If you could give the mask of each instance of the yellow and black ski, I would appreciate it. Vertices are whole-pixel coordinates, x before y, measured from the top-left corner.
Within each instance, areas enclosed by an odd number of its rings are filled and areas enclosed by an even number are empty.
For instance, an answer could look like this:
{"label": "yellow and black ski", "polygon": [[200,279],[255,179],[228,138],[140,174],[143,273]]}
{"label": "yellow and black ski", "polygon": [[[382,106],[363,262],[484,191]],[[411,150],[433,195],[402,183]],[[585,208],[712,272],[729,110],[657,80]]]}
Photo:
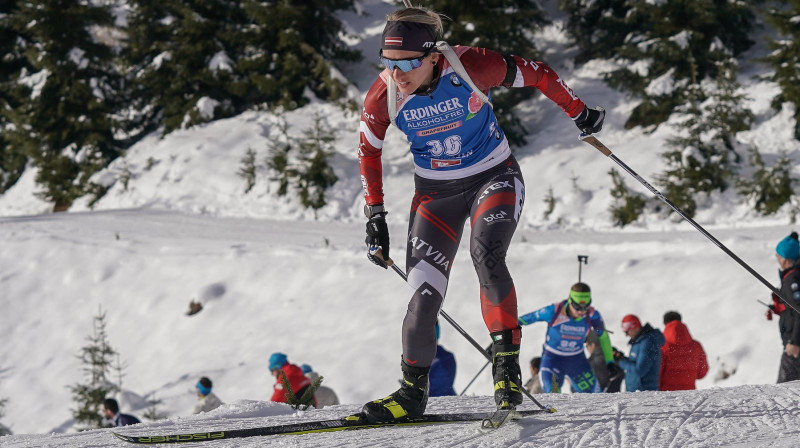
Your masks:
{"label": "yellow and black ski", "polygon": [[[252,428],[239,429],[164,435],[127,435],[114,432],[114,436],[124,441],[136,444],[151,444],[197,442],[237,438],[277,435],[293,435],[350,430],[356,430],[387,427],[403,427],[476,421],[483,421],[496,417],[495,412],[468,412],[464,413],[427,414],[415,419],[398,422],[376,423],[369,423],[359,414],[338,419],[314,421]],[[526,416],[543,413],[551,413],[552,409],[538,409],[534,410],[514,410],[514,417],[519,418]]]}

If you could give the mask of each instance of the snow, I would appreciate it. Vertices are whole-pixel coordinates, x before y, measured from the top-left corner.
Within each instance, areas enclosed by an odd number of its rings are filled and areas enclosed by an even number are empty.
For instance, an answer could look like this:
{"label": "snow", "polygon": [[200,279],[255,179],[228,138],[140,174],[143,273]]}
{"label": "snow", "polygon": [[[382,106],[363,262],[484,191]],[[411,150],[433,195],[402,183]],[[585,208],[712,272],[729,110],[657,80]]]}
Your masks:
{"label": "snow", "polygon": [[[93,209],[83,200],[68,213],[49,214],[48,205],[35,197],[34,171],[29,169],[16,186],[0,197],[0,381],[0,399],[8,399],[0,422],[16,434],[0,438],[1,447],[130,446],[103,430],[76,433],[70,410],[75,406],[66,387],[84,381],[78,355],[100,306],[107,314],[109,341],[126,364],[119,401],[123,410],[141,417],[152,397],[163,401],[157,408],[169,418],[119,430],[127,434],[162,434],[251,427],[341,417],[396,389],[399,375],[400,328],[410,293],[397,274],[372,266],[365,258],[361,189],[355,152],[359,115],[317,102],[279,116],[257,111],[139,142],[96,179],[119,179]],[[663,312],[675,309],[707,351],[711,369],[695,391],[576,395],[537,395],[537,399],[558,409],[556,414],[531,417],[484,435],[476,423],[208,442],[201,446],[374,446],[378,447],[515,446],[774,446],[797,446],[800,382],[775,385],[781,348],[776,321],[767,321],[758,300],[769,302],[769,289],[688,224],[652,211],[624,230],[612,227],[609,212],[612,161],[579,140],[573,123],[540,94],[518,108],[532,132],[527,146],[515,150],[527,182],[527,203],[508,255],[522,314],[564,298],[577,277],[576,255],[589,255],[581,278],[592,286],[595,303],[612,332],[611,343],[626,352],[629,348],[618,324],[630,312],[661,329]],[[573,68],[560,28],[548,26],[540,37],[543,48],[552,42],[547,60],[583,100],[608,110],[605,129],[597,136],[624,162],[655,186],[666,141],[676,131],[666,124],[650,133],[622,128],[632,102],[603,84],[598,74],[612,64],[600,61]],[[329,204],[316,212],[302,209],[294,197],[277,197],[265,166],[269,142],[280,137],[277,124],[285,119],[289,134],[298,139],[317,114],[321,114],[338,135],[332,164],[340,181],[328,193]],[[777,282],[774,246],[793,229],[789,207],[770,217],[760,217],[731,194],[713,196],[695,220],[767,280]],[[266,367],[270,353],[286,352],[291,362],[311,364],[337,393],[343,405],[303,413],[268,401],[274,382]],[[776,112],[768,108],[777,87],[750,75],[758,69],[748,64],[739,80],[747,87],[758,123],[741,140],[758,145],[768,164],[783,152],[800,160],[800,142],[792,139],[792,105]],[[403,135],[391,128],[384,147],[385,187],[393,257],[403,266],[404,233],[413,189],[412,166]],[[444,310],[479,343],[489,343],[478,300],[478,287],[464,237],[454,266]],[[363,94],[375,78],[374,57],[383,16],[394,7],[378,0],[366,0],[359,5],[369,16],[344,15],[368,59],[341,69]],[[454,352],[458,365],[455,389],[461,392],[486,362],[464,338],[443,321],[441,344]],[[491,380],[487,368],[462,397],[430,399],[429,412],[492,409]],[[207,414],[189,416],[196,398],[192,389],[200,375],[212,378],[215,392],[227,405]],[[523,328],[522,363],[540,354],[545,332],[543,323]],[[257,184],[249,194],[237,172],[249,147],[257,153]],[[557,202],[553,213],[546,219],[544,197],[552,187]],[[185,315],[191,300],[202,302],[205,309],[193,316]],[[622,172],[630,188],[646,193],[646,189]]]}

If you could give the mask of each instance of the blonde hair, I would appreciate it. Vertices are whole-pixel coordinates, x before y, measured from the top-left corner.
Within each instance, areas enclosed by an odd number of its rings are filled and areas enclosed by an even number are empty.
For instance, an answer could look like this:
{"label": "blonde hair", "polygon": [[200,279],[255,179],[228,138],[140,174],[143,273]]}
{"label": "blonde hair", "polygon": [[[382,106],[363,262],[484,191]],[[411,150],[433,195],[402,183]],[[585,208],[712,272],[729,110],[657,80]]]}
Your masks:
{"label": "blonde hair", "polygon": [[401,9],[388,14],[386,18],[387,21],[405,21],[433,25],[438,39],[443,36],[443,24],[442,19],[449,19],[448,17],[438,13],[432,9],[420,6]]}

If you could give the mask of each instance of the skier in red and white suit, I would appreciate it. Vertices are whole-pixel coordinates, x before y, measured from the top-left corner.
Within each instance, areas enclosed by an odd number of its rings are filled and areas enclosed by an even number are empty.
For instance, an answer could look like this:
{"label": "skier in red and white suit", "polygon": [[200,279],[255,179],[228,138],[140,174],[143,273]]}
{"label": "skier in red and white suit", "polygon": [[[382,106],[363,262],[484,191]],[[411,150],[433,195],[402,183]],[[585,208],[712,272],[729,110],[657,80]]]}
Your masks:
{"label": "skier in red and white suit", "polygon": [[[360,126],[359,161],[366,202],[368,258],[384,269],[389,258],[389,238],[383,203],[381,155],[385,134],[392,121],[387,103],[387,83],[393,81],[397,88],[395,125],[406,134],[415,163],[415,192],[410,213],[406,260],[408,283],[414,288],[403,324],[402,387],[390,396],[367,403],[363,410],[368,421],[402,421],[423,414],[427,401],[428,373],[436,351],[435,324],[445,296],[452,265],[466,219],[470,224],[470,251],[480,284],[480,298],[484,320],[493,341],[493,371],[497,408],[511,408],[522,402],[520,372],[518,360],[521,332],[518,324],[516,292],[504,259],[524,204],[524,180],[490,105],[483,102],[436,48],[436,38],[443,32],[440,16],[427,8],[404,8],[389,15],[382,37],[381,61],[386,68],[366,94]],[[604,110],[589,109],[550,67],[543,63],[479,48],[452,46],[476,87],[488,96],[490,87],[536,87],[560,107],[586,134],[601,130]]]}

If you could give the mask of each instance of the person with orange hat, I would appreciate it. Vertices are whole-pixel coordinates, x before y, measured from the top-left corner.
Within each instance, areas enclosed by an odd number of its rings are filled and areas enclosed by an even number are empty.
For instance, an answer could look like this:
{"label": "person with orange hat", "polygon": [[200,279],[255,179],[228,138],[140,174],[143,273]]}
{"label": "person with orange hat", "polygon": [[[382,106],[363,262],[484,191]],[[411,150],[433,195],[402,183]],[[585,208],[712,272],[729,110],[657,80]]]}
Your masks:
{"label": "person with orange hat", "polygon": [[615,352],[614,356],[618,364],[625,372],[626,391],[631,392],[635,391],[658,390],[661,359],[661,347],[666,341],[660,330],[653,328],[648,322],[643,326],[637,315],[629,314],[623,317],[621,327],[624,333],[628,336],[631,347],[630,354],[626,357],[620,352]]}

